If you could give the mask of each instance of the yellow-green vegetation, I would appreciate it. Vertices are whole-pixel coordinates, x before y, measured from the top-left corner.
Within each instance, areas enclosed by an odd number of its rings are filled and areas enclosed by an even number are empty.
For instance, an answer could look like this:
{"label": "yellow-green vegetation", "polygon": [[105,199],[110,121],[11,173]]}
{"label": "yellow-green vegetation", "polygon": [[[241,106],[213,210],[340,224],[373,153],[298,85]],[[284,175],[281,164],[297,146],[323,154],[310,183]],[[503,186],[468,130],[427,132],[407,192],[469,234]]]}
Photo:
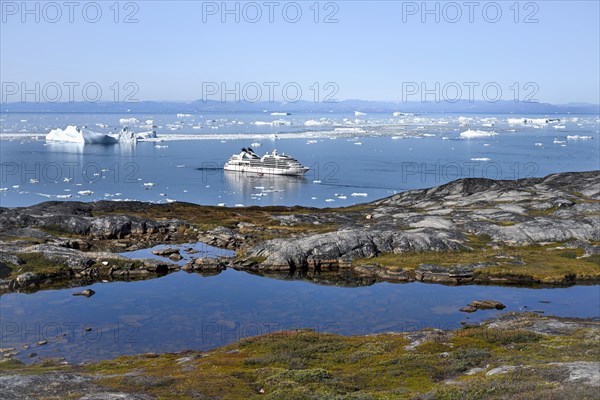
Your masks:
{"label": "yellow-green vegetation", "polygon": [[[204,231],[216,228],[220,226],[232,228],[237,226],[241,222],[252,224],[259,228],[278,230],[280,234],[293,233],[318,233],[334,231],[336,226],[332,224],[297,224],[293,226],[284,226],[272,218],[273,215],[286,215],[315,214],[331,212],[331,209],[317,209],[301,207],[288,207],[276,206],[260,207],[256,206],[240,208],[236,208],[212,206],[204,206],[186,203],[173,203],[162,205],[149,205],[137,211],[115,209],[110,214],[122,214],[133,215],[158,220],[178,219],[186,221],[198,229]],[[343,210],[347,212],[354,211],[352,207]],[[245,229],[250,232],[256,229]]]}
{"label": "yellow-green vegetation", "polygon": [[23,263],[19,265],[15,265],[9,264],[8,266],[12,271],[8,278],[15,278],[22,273],[31,272],[38,274],[55,274],[68,273],[69,269],[61,260],[48,258],[40,253],[21,253],[17,256]]}
{"label": "yellow-green vegetation", "polygon": [[[67,277],[72,272],[62,259],[47,257],[40,253],[19,253],[18,256],[22,263],[18,265],[8,264],[7,266],[12,270],[7,279],[15,278],[19,275],[28,272],[32,272],[36,274],[42,274]],[[107,272],[111,267],[117,269],[126,266],[136,270],[141,267],[143,262],[139,260],[119,259],[105,259],[108,263],[106,266],[99,262],[97,262],[90,266],[98,269],[103,272]]]}
{"label": "yellow-green vegetation", "polygon": [[413,270],[421,264],[433,264],[446,267],[484,262],[493,262],[499,264],[475,270],[476,274],[502,277],[529,278],[546,283],[554,283],[578,280],[595,280],[600,279],[600,255],[594,255],[583,257],[585,251],[581,249],[564,249],[561,244],[534,245],[526,246],[506,246],[499,250],[486,245],[489,237],[483,236],[470,236],[468,246],[473,250],[438,252],[414,252],[398,254],[392,253],[384,253],[372,258],[355,259],[353,265],[375,264],[390,269],[398,269]]}
{"label": "yellow-green vegetation", "polygon": [[[98,378],[93,383],[123,392],[145,393],[163,399],[221,398],[226,399],[396,399],[426,398],[457,399],[505,398],[538,399],[542,393],[558,399],[567,388],[581,400],[594,393],[594,388],[566,383],[565,369],[549,363],[597,361],[600,354],[598,331],[600,323],[588,322],[559,334],[539,334],[512,323],[495,327],[481,326],[465,328],[452,332],[433,331],[348,337],[307,331],[286,332],[255,337],[206,353],[188,352],[174,354],[129,356],[71,368],[76,372]],[[14,363],[9,368],[20,373],[51,371],[57,367],[25,366]],[[500,374],[486,377],[485,372],[499,366],[526,366]],[[539,316],[518,316],[519,322],[533,323],[556,322]]]}

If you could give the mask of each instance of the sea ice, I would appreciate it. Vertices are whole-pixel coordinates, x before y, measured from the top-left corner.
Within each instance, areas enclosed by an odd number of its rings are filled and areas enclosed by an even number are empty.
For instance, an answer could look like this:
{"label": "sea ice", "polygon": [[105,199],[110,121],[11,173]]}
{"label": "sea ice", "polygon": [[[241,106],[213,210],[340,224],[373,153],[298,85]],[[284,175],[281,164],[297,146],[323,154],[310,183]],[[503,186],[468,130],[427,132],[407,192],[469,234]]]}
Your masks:
{"label": "sea ice", "polygon": [[566,137],[568,138],[566,139],[571,140],[588,140],[592,139],[592,136],[586,136],[574,135],[570,135]]}
{"label": "sea ice", "polygon": [[497,135],[497,133],[492,131],[488,131],[474,130],[468,129],[470,130],[465,131],[460,134],[460,137],[465,138],[474,138],[485,137],[489,137]]}
{"label": "sea ice", "polygon": [[325,123],[319,121],[313,120],[308,120],[304,122],[305,127],[306,126],[321,126]]}
{"label": "sea ice", "polygon": [[120,124],[124,125],[131,124],[135,124],[139,123],[139,120],[135,118],[131,117],[133,118],[121,118],[119,121]]}

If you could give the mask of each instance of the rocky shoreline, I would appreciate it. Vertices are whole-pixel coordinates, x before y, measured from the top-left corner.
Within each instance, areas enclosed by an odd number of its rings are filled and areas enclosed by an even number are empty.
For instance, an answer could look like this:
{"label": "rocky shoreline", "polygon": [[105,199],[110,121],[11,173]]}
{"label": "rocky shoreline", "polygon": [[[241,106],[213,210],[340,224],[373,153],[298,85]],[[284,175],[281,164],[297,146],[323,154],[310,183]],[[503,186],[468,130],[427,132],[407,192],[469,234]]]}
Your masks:
{"label": "rocky shoreline", "polygon": [[229,267],[267,276],[307,279],[322,284],[353,285],[371,284],[378,281],[459,284],[567,285],[600,282],[600,171],[552,174],[546,177],[506,181],[482,179],[461,179],[435,188],[409,191],[371,203],[336,209],[314,209],[298,207],[253,207],[234,209],[179,203],[161,205],[133,202],[48,202],[25,208],[0,208],[0,293],[69,286],[102,280],[141,279],[159,276],[181,269],[167,253],[163,261],[126,259],[117,253],[149,248],[159,244],[174,246],[182,243],[199,242],[236,251],[236,257],[191,259],[182,269],[212,275]]}

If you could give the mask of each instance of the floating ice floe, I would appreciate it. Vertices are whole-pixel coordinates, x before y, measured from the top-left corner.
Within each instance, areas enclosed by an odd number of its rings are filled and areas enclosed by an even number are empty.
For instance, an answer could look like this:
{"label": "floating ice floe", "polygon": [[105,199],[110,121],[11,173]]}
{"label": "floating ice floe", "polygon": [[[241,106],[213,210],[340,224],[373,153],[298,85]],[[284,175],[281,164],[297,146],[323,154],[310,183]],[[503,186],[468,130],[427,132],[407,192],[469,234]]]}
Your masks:
{"label": "floating ice floe", "polygon": [[254,147],[260,147],[261,145],[262,144],[258,142],[255,142],[251,143],[251,146]]}
{"label": "floating ice floe", "polygon": [[367,115],[367,114],[363,112],[355,111],[354,114],[356,116],[362,116]]}
{"label": "floating ice floe", "polygon": [[289,121],[281,120],[275,120],[270,122],[260,121],[255,121],[254,124],[258,126],[264,125],[277,126],[291,125],[293,124]]}
{"label": "floating ice floe", "polygon": [[192,117],[192,115],[190,114],[183,113],[179,113],[175,115],[179,118]]}
{"label": "floating ice floe", "polygon": [[304,126],[320,126],[324,125],[324,123],[320,121],[312,120],[308,120],[304,122]]}
{"label": "floating ice floe", "polygon": [[567,140],[588,140],[592,139],[592,136],[588,136],[572,135],[568,135],[567,138]]}
{"label": "floating ice floe", "polygon": [[534,143],[535,146],[543,146],[543,144],[538,142],[539,143]]}
{"label": "floating ice floe", "polygon": [[146,182],[148,183],[144,183],[143,186],[147,187],[151,187],[155,186],[155,183],[151,182]]}
{"label": "floating ice floe", "polygon": [[225,205],[225,203],[218,203],[217,205],[220,207],[224,207]]}
{"label": "floating ice floe", "polygon": [[557,118],[508,118],[508,125],[545,125],[551,123],[557,123],[561,120]]}
{"label": "floating ice floe", "polygon": [[0,188],[0,192],[4,192],[9,190],[9,188]]}
{"label": "floating ice floe", "polygon": [[89,196],[93,194],[94,192],[90,190],[85,190],[81,191],[78,191],[78,194],[84,196]]}
{"label": "floating ice floe", "polygon": [[469,160],[474,161],[490,161],[490,158],[484,157],[475,157],[477,158],[472,158]]}
{"label": "floating ice floe", "polygon": [[36,179],[33,178],[28,181],[32,184],[40,183],[39,182],[39,181],[40,180]]}
{"label": "floating ice floe", "polygon": [[369,195],[366,193],[356,193],[356,192],[351,194],[352,197],[366,197]]}
{"label": "floating ice floe", "polygon": [[321,180],[313,180],[313,183],[318,184],[322,183],[321,182]]}
{"label": "floating ice floe", "polygon": [[489,137],[497,135],[497,133],[493,131],[489,131],[473,130],[470,129],[461,133],[460,132],[460,137],[465,138],[474,138],[485,137]]}
{"label": "floating ice floe", "polygon": [[316,140],[309,140],[305,143],[308,144],[314,144],[319,142]]}
{"label": "floating ice floe", "polygon": [[326,201],[324,202],[333,202],[336,200],[329,198],[324,200]]}
{"label": "floating ice floe", "polygon": [[139,123],[139,120],[137,118],[133,118],[133,117],[131,118],[121,118],[119,121],[119,123],[123,125],[130,124],[135,124]]}
{"label": "floating ice floe", "polygon": [[65,199],[72,198],[72,195],[68,194],[64,195],[56,195],[56,198],[61,199]]}
{"label": "floating ice floe", "polygon": [[562,141],[557,139],[554,139],[553,142],[555,144],[564,144],[568,143],[566,141]]}
{"label": "floating ice floe", "polygon": [[275,116],[286,116],[291,115],[291,113],[285,112],[271,112],[270,115]]}
{"label": "floating ice floe", "polygon": [[354,142],[355,145],[362,145],[362,142]]}

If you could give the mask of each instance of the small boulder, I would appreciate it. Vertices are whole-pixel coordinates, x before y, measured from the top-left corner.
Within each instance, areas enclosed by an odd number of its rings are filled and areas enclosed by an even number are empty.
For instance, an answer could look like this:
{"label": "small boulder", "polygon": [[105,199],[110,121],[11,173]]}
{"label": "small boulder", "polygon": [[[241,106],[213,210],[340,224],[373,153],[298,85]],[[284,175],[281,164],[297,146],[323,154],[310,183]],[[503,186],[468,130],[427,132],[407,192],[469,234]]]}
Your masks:
{"label": "small boulder", "polygon": [[77,293],[74,293],[73,296],[83,296],[88,298],[94,295],[95,293],[95,291],[91,289],[86,289],[82,291]]}
{"label": "small boulder", "polygon": [[504,309],[506,306],[502,303],[498,301],[490,300],[476,300],[473,301],[465,307],[461,308],[460,311],[470,313],[474,312],[480,309],[485,310],[495,309],[500,310]]}
{"label": "small boulder", "polygon": [[162,249],[154,250],[153,249],[152,254],[160,256],[169,256],[173,254],[179,254],[179,249],[177,248],[164,248],[166,249]]}
{"label": "small boulder", "polygon": [[35,273],[31,272],[27,272],[17,276],[15,280],[18,286],[21,287],[25,287],[37,282],[39,278]]}
{"label": "small boulder", "polygon": [[173,260],[174,261],[179,261],[183,259],[183,258],[179,252],[175,253],[173,253],[169,255],[169,259]]}

